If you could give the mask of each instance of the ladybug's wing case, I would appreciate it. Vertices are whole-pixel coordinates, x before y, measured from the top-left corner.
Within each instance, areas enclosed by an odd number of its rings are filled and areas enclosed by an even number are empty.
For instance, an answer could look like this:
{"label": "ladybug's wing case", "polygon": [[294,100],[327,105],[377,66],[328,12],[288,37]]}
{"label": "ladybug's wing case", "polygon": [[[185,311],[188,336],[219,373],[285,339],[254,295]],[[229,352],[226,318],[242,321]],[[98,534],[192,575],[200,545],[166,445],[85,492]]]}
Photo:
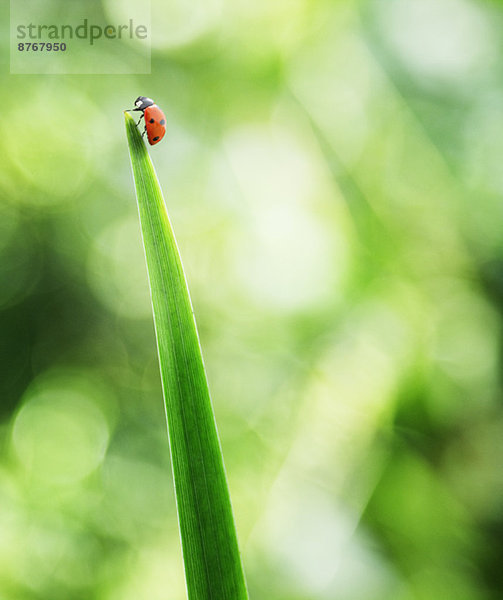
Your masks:
{"label": "ladybug's wing case", "polygon": [[147,107],[144,112],[146,131],[149,144],[154,145],[161,141],[166,131],[166,118],[162,110],[155,104],[154,105]]}

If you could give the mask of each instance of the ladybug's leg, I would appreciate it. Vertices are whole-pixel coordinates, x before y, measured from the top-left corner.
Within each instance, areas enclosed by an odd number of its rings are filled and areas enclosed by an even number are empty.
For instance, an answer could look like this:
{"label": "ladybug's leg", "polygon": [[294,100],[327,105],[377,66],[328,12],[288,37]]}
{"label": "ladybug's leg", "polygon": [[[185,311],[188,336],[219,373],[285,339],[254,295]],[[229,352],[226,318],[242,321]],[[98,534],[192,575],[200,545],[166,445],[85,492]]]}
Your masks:
{"label": "ladybug's leg", "polygon": [[142,114],[139,119],[137,123],[135,124],[138,126],[141,120],[144,116],[143,113]]}
{"label": "ladybug's leg", "polygon": [[146,126],[142,134],[142,138],[143,138],[147,131],[146,128]]}

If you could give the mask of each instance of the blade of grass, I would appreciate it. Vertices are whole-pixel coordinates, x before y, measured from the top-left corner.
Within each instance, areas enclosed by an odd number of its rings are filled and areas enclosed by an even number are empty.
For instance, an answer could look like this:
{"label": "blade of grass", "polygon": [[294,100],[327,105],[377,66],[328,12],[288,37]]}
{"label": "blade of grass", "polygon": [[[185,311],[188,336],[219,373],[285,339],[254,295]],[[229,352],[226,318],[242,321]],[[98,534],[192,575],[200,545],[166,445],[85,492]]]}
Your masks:
{"label": "blade of grass", "polygon": [[126,129],[137,198],[152,301],[160,368],[166,411],[179,523],[189,600],[244,600],[248,598],[240,556],[224,466],[194,317],[184,272],[160,187],[151,161],[141,136],[131,116],[125,112]]}

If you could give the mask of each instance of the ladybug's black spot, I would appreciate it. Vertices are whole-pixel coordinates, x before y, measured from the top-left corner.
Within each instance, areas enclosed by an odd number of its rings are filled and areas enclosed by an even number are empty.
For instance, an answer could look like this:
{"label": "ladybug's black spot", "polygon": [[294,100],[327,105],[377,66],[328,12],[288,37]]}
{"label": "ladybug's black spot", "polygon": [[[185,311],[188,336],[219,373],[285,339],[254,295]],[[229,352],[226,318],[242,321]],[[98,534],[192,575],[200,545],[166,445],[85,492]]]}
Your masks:
{"label": "ladybug's black spot", "polygon": [[156,122],[155,121],[152,117],[149,122],[152,123]]}
{"label": "ladybug's black spot", "polygon": [[159,136],[157,136],[153,138],[153,141],[155,141],[159,140]]}
{"label": "ladybug's black spot", "polygon": [[160,124],[161,125],[165,125],[166,122],[165,119],[161,119]]}

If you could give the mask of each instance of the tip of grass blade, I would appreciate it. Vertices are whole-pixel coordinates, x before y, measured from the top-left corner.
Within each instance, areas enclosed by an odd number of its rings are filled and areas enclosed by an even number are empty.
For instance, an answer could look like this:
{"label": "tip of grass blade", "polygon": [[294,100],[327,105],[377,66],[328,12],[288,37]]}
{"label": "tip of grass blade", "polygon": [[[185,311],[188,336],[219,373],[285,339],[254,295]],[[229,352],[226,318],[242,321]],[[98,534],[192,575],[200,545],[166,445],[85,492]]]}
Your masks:
{"label": "tip of grass blade", "polygon": [[[128,140],[131,153],[132,152],[142,152],[148,155],[146,147],[138,128],[134,119],[128,111],[124,111],[126,130]],[[142,156],[141,154],[138,156]]]}
{"label": "tip of grass blade", "polygon": [[135,124],[134,120],[129,111],[125,110],[124,109],[124,114],[126,125],[126,126],[130,126],[132,124],[130,123]]}

